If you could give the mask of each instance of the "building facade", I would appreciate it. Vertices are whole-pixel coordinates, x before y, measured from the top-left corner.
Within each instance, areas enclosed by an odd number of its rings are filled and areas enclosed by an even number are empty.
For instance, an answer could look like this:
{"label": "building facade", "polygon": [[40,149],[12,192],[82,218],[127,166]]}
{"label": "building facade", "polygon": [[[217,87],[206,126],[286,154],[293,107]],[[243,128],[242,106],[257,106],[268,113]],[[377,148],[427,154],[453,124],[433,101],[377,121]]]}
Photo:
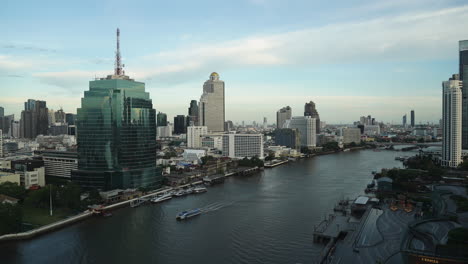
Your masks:
{"label": "building facade", "polygon": [[283,128],[285,121],[291,119],[292,114],[292,110],[290,106],[286,106],[277,111],[276,116],[276,120],[277,128],[279,129]]}
{"label": "building facade", "polygon": [[20,185],[27,189],[33,186],[41,186],[41,187],[45,186],[45,172],[44,163],[42,160],[30,159],[23,159],[21,160],[13,160],[11,163],[11,169],[15,171],[15,173],[20,175]]}
{"label": "building facade", "polygon": [[157,117],[157,125],[158,127],[162,126],[166,126],[168,125],[167,118],[167,114],[160,112],[158,112]]}
{"label": "building facade", "polygon": [[187,125],[186,116],[182,115],[176,115],[178,116],[174,117],[174,133],[177,134],[185,134],[187,131]]}
{"label": "building facade", "polygon": [[78,156],[77,152],[61,151],[42,151],[41,155],[43,159],[44,163],[46,177],[54,177],[71,180],[71,172],[78,169]]}
{"label": "building facade", "polygon": [[460,40],[459,43],[459,80],[462,81],[462,139],[462,149],[468,149],[468,40]]}
{"label": "building facade", "polygon": [[223,135],[222,151],[222,155],[226,157],[234,158],[239,159],[255,157],[262,159],[264,158],[263,138],[263,134],[239,134],[232,133]]}
{"label": "building facade", "polygon": [[405,115],[407,114],[403,115],[402,119],[402,123],[403,127],[406,127],[407,125],[407,115]]}
{"label": "building facade", "polygon": [[359,144],[361,141],[361,130],[358,128],[343,128],[342,133],[343,139],[343,143],[346,144],[354,143]]}
{"label": "building facade", "polygon": [[411,121],[410,119],[411,123],[411,127],[415,127],[415,111],[413,110],[412,109],[410,115]]}
{"label": "building facade", "polygon": [[304,116],[309,116],[316,119],[316,134],[319,134],[320,132],[321,125],[320,124],[320,118],[314,102],[313,101],[309,101],[311,102],[305,103],[304,110]]}
{"label": "building facade", "polygon": [[202,147],[202,136],[206,135],[208,132],[208,128],[205,126],[190,126],[188,127],[187,128],[187,147],[190,148],[198,148]]}
{"label": "building facade", "polygon": [[3,157],[4,156],[3,149],[3,133],[1,129],[0,130],[0,157]]}
{"label": "building facade", "polygon": [[34,100],[29,98],[25,105],[25,110],[22,111],[21,116],[21,120],[20,124],[21,130],[21,137],[32,139],[36,138],[38,134],[39,135],[47,135],[49,123],[49,112],[45,101]]}
{"label": "building facade", "polygon": [[292,117],[288,123],[287,121],[287,128],[296,129],[299,131],[300,139],[300,143],[301,147],[315,147],[316,145],[316,119],[309,116],[299,116],[295,117]]}
{"label": "building facade", "polygon": [[191,100],[190,105],[188,109],[187,126],[198,126],[198,121],[199,109],[198,104],[196,100]]}
{"label": "building facade", "polygon": [[462,83],[459,79],[459,74],[454,74],[449,80],[442,83],[443,91],[443,96],[442,100],[443,102],[443,130],[442,153],[442,157],[441,162],[442,166],[457,168],[462,161]]}
{"label": "building facade", "polygon": [[298,129],[284,128],[279,129],[275,130],[275,145],[281,146],[285,146],[294,149],[300,149],[301,144],[300,143],[300,134]]}
{"label": "building facade", "polygon": [[84,188],[93,188],[103,190],[137,188],[155,189],[160,187],[162,183],[162,177],[161,170],[156,167],[156,113],[148,92],[145,92],[145,83],[135,81],[124,74],[120,60],[120,54],[118,40],[121,32],[117,31],[117,48],[114,74],[89,83],[89,91],[85,91],[84,96],[81,101],[81,108],[77,108],[77,118],[76,122],[77,130],[78,170],[72,171],[72,180]]}
{"label": "building facade", "polygon": [[225,85],[224,81],[220,80],[217,72],[213,72],[203,86],[203,93],[200,99],[199,108],[199,113],[198,117],[200,126],[206,126],[210,132],[220,132],[224,131],[225,115]]}

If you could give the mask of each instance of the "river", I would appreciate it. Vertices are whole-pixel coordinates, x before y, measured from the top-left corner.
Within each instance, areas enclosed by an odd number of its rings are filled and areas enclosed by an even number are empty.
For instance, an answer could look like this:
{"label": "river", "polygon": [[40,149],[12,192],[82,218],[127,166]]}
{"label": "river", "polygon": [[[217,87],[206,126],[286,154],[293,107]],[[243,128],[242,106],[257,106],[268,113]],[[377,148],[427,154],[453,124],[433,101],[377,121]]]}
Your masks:
{"label": "river", "polygon": [[[161,204],[119,209],[110,218],[93,218],[28,241],[0,243],[0,263],[197,263],[312,263],[323,247],[313,243],[313,229],[332,209],[335,203],[341,198],[353,198],[362,193],[365,187],[372,179],[371,172],[384,168],[401,167],[401,163],[393,159],[402,152],[362,150],[315,157],[280,166],[248,177],[231,177],[221,184],[210,187],[207,193],[172,199]],[[206,213],[186,221],[177,222],[174,217],[178,212],[197,207],[205,209]]]}

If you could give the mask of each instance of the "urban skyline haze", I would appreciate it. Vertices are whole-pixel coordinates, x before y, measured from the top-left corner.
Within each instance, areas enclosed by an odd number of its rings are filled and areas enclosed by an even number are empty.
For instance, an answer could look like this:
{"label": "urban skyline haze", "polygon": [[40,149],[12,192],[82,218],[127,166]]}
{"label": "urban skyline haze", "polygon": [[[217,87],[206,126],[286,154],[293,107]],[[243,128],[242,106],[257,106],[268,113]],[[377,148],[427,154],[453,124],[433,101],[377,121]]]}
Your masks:
{"label": "urban skyline haze", "polygon": [[[277,110],[287,105],[291,106],[293,116],[302,116],[304,102],[315,101],[322,120],[328,123],[351,123],[361,116],[370,114],[380,121],[400,123],[402,114],[415,110],[417,114],[416,124],[427,121],[437,123],[442,116],[440,82],[458,71],[458,40],[468,39],[468,33],[460,21],[468,21],[468,5],[463,1],[414,0],[410,1],[359,1],[351,3],[336,0],[324,5],[317,1],[292,1],[287,4],[272,0],[247,0],[234,3],[222,3],[211,1],[179,4],[166,2],[139,1],[131,5],[118,1],[63,3],[59,1],[32,2],[28,5],[7,0],[0,12],[0,22],[10,25],[0,30],[6,38],[0,41],[0,78],[1,92],[0,103],[5,109],[5,114],[14,114],[18,119],[24,103],[28,99],[46,100],[48,108],[76,113],[84,92],[95,77],[103,77],[112,73],[114,54],[114,29],[119,26],[122,31],[122,52],[126,73],[139,81],[145,82],[156,110],[167,113],[170,118],[184,113],[191,100],[199,98],[203,83],[211,72],[217,71],[226,83],[226,120],[249,123],[253,121],[261,122],[263,117],[274,121]],[[252,115],[252,108],[258,115]]]}

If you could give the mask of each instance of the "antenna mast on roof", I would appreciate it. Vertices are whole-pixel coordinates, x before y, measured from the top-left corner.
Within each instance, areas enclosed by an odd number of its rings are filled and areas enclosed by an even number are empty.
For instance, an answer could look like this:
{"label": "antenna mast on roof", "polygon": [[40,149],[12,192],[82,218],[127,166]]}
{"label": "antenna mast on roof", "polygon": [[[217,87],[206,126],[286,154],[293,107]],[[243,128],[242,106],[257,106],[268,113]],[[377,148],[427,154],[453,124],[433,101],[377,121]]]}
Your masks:
{"label": "antenna mast on roof", "polygon": [[121,63],[120,45],[120,31],[118,27],[117,29],[117,48],[115,58],[115,68],[114,75],[122,75],[123,73],[123,67]]}

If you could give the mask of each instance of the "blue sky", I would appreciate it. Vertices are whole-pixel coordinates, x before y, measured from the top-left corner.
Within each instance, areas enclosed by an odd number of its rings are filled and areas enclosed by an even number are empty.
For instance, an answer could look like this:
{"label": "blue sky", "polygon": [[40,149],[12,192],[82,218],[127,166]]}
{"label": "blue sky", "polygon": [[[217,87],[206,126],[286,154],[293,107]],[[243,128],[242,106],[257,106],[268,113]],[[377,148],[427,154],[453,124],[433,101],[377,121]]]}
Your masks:
{"label": "blue sky", "polygon": [[7,1],[0,8],[0,102],[7,114],[19,115],[25,101],[29,98],[46,100],[49,108],[75,112],[90,80],[112,73],[115,47],[115,31],[118,26],[121,30],[121,48],[127,74],[139,81],[145,82],[156,109],[172,116],[186,113],[190,100],[200,98],[203,83],[212,71],[216,71],[226,83],[226,118],[238,122],[261,121],[264,116],[273,124],[278,108],[289,105],[293,108],[293,115],[302,115],[304,102],[311,100],[315,102],[322,119],[328,123],[350,123],[369,113],[380,121],[400,123],[402,115],[414,108],[418,122],[438,122],[441,115],[441,82],[458,71],[458,40],[468,39],[468,2],[456,0],[397,0],[387,1],[365,0],[291,1],[269,0],[201,1]]}

